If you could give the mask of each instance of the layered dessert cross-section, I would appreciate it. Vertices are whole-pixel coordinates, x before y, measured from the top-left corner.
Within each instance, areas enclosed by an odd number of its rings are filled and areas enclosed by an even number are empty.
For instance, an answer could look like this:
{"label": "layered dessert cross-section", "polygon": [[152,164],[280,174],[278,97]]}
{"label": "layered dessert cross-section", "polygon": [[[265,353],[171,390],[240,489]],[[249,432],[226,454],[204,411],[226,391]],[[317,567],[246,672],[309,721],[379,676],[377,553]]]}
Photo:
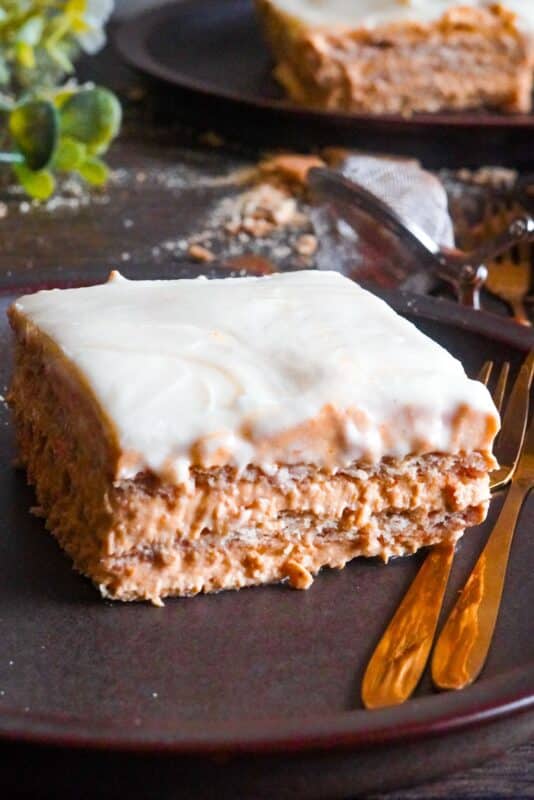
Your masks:
{"label": "layered dessert cross-section", "polygon": [[330,110],[369,113],[392,113],[408,115],[414,112],[492,108],[508,112],[526,112],[531,109],[534,71],[534,2],[530,0],[507,0],[501,3],[490,0],[256,0],[263,27],[276,60],[275,75],[293,100],[304,105]]}
{"label": "layered dessert cross-section", "polygon": [[158,604],[165,596],[194,594],[287,580],[293,586],[306,589],[322,566],[339,567],[357,556],[399,557],[440,541],[457,541],[466,527],[484,520],[489,496],[488,474],[495,464],[490,448],[500,421],[485,386],[467,378],[461,364],[382,301],[335,272],[303,271],[266,277],[216,280],[129,281],[114,273],[106,284],[85,288],[43,291],[20,298],[8,311],[16,342],[15,365],[9,394],[21,461],[36,492],[39,512],[78,570],[92,579],[104,596],[123,600],[148,599]]}

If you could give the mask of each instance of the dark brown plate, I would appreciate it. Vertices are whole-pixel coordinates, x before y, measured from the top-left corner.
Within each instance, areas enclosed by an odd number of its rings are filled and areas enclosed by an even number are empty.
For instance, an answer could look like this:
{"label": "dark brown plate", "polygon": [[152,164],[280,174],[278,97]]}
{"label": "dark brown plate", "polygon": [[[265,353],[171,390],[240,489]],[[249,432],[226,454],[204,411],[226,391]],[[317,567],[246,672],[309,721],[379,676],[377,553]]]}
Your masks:
{"label": "dark brown plate", "polygon": [[[89,582],[75,573],[40,520],[28,514],[34,499],[22,473],[12,467],[14,451],[7,409],[2,403],[0,418],[0,503],[2,526],[0,545],[0,786],[23,786],[43,797],[45,787],[55,799],[63,790],[76,796],[169,797],[178,785],[182,797],[321,798],[344,797],[421,780],[472,764],[531,736],[534,731],[534,639],[532,635],[534,496],[525,508],[514,543],[503,607],[487,667],[477,685],[458,693],[434,694],[426,677],[413,700],[398,708],[369,712],[360,708],[359,687],[365,664],[380,633],[416,571],[421,557],[396,560],[386,567],[373,560],[357,559],[343,571],[324,571],[307,593],[276,586],[167,602],[163,610],[146,605],[104,602]],[[531,332],[486,314],[469,312],[448,302],[396,295],[390,298],[397,309],[463,360],[469,372],[475,372],[485,358],[510,359],[515,369],[533,342]],[[501,504],[499,497],[493,500],[489,523],[468,533],[460,546],[447,598],[448,607],[476,557]],[[11,349],[5,309],[18,294],[35,290],[35,286],[0,290],[0,392],[7,383]]]}
{"label": "dark brown plate", "polygon": [[147,12],[125,23],[117,32],[116,42],[121,53],[130,65],[185,92],[177,98],[167,97],[167,102],[211,129],[232,134],[245,143],[255,138],[270,145],[295,146],[339,143],[379,151],[395,152],[414,155],[438,166],[498,163],[532,166],[532,143],[534,135],[534,115],[479,112],[420,114],[408,118],[398,115],[349,114],[305,109],[284,98],[282,91],[272,77],[272,59],[263,39],[251,0],[187,0]]}

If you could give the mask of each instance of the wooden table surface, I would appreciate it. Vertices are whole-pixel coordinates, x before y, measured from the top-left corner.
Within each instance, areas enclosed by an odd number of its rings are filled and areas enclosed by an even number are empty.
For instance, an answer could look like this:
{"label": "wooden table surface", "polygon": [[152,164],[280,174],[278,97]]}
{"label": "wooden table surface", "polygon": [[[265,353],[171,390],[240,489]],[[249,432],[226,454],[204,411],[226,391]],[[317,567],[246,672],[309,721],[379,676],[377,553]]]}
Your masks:
{"label": "wooden table surface", "polygon": [[[143,85],[138,78],[120,65],[110,49],[84,67],[86,75],[117,89],[126,103],[126,117],[123,134],[110,156],[114,171],[113,180],[103,192],[90,195],[71,182],[63,185],[57,198],[40,207],[28,203],[23,196],[9,188],[0,189],[0,282],[21,287],[36,280],[75,280],[81,271],[97,280],[104,277],[111,268],[118,268],[131,278],[149,272],[155,276],[177,276],[192,265],[187,253],[187,244],[193,234],[204,231],[211,246],[226,248],[225,255],[235,256],[261,247],[254,241],[218,241],[216,208],[230,191],[220,177],[246,165],[254,152],[240,143],[231,143],[224,148],[213,147],[213,137],[198,137],[199,131],[189,129],[178,121],[165,93]],[[433,784],[379,796],[406,800],[425,798],[534,798],[534,745],[525,745],[464,774],[452,776]],[[283,241],[276,241],[280,259],[291,259],[295,255]]]}

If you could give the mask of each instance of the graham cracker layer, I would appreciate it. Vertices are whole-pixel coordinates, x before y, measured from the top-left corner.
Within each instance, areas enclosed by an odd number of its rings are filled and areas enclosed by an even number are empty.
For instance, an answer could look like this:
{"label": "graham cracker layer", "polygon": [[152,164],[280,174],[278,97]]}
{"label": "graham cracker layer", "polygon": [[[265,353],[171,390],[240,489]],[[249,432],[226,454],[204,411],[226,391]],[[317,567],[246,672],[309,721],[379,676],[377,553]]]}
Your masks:
{"label": "graham cracker layer", "polygon": [[288,580],[295,588],[307,588],[323,565],[339,568],[356,556],[377,556],[385,560],[440,541],[456,541],[467,525],[477,524],[485,517],[488,494],[488,471],[495,463],[487,453],[429,454],[382,460],[379,464],[356,463],[342,470],[319,469],[310,465],[280,465],[268,475],[253,463],[240,472],[230,467],[192,468],[187,485],[174,485],[147,471],[130,480],[116,480],[112,466],[116,457],[113,444],[81,385],[76,385],[72,374],[53,368],[49,350],[27,342],[18,344],[15,371],[9,399],[13,410],[20,456],[48,527],[74,562],[75,568],[92,579],[104,595],[123,600],[148,599],[157,604],[165,596],[186,595]]}

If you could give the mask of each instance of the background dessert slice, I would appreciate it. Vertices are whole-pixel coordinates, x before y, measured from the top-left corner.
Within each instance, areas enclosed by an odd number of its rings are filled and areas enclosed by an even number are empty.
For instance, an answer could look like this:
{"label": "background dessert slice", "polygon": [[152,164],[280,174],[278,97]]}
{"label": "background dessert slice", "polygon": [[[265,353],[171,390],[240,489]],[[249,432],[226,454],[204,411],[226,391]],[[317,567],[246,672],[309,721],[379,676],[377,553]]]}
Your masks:
{"label": "background dessert slice", "polygon": [[21,298],[9,311],[17,342],[14,374],[10,394],[20,453],[47,524],[80,571],[92,578],[105,595],[125,600],[190,594],[289,579],[294,586],[305,588],[322,565],[341,567],[357,554],[390,558],[438,541],[458,539],[466,526],[483,520],[488,500],[488,470],[494,465],[490,448],[499,420],[485,387],[467,379],[460,364],[377,298],[336,273],[302,272],[257,279],[127,281],[116,275],[105,285],[80,289],[48,291]]}
{"label": "background dessert slice", "polygon": [[532,104],[534,65],[534,5],[516,0],[500,3],[483,0],[384,0],[377,2],[366,0],[256,0],[267,38],[276,59],[275,74],[292,99],[305,105],[334,110],[409,114],[416,111],[460,110],[487,107],[510,112],[529,111]]}

